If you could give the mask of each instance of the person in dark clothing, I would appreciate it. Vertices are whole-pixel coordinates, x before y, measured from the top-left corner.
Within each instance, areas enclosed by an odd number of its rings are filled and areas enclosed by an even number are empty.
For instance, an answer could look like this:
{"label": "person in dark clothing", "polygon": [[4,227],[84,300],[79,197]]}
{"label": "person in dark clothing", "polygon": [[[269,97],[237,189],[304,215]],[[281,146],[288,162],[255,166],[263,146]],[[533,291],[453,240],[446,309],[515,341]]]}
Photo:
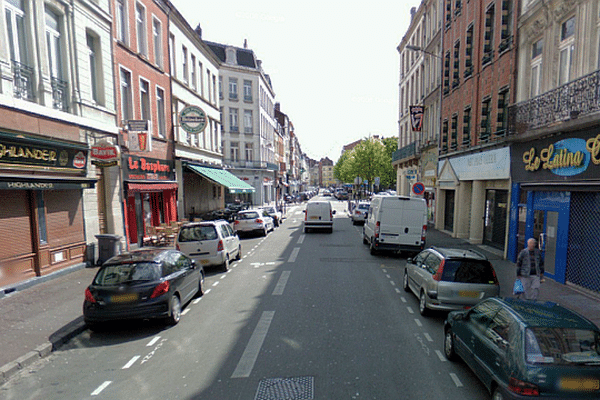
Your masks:
{"label": "person in dark clothing", "polygon": [[544,272],[544,261],[541,255],[541,251],[536,246],[537,243],[535,239],[531,238],[527,242],[527,247],[520,252],[518,256],[516,265],[517,269],[517,278],[521,280],[523,286],[524,292],[518,295],[519,298],[529,300],[537,300],[539,293],[540,285]]}

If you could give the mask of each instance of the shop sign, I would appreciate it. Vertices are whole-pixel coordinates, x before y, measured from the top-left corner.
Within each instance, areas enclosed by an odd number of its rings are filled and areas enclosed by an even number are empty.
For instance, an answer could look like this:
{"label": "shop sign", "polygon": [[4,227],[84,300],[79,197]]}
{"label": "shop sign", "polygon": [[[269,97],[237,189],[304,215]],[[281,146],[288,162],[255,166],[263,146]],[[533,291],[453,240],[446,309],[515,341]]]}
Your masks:
{"label": "shop sign", "polygon": [[191,105],[186,107],[180,112],[179,117],[180,126],[188,133],[193,134],[198,133],[204,131],[207,125],[207,116],[205,112],[198,106]]}
{"label": "shop sign", "polygon": [[142,152],[152,151],[152,136],[150,133],[150,124],[148,120],[127,120],[125,123],[125,127],[127,134],[129,151]]}
{"label": "shop sign", "polygon": [[459,180],[486,180],[509,179],[510,175],[510,165],[511,161],[510,154],[510,150],[507,146],[503,148],[492,150],[460,157],[450,158],[449,161],[455,173]]}
{"label": "shop sign", "polygon": [[419,132],[422,130],[423,117],[424,113],[424,108],[423,106],[413,105],[415,106],[410,106],[410,115],[412,131]]}
{"label": "shop sign", "polygon": [[594,136],[593,133],[589,135],[582,134],[566,136],[562,135],[560,140],[553,138],[537,141],[533,143],[523,143],[513,144],[512,169],[513,179],[518,182],[528,182],[544,180],[557,181],[597,179],[599,171],[593,167],[600,165],[600,133]]}
{"label": "shop sign", "polygon": [[0,166],[21,166],[30,169],[48,169],[73,170],[80,171],[85,170],[87,163],[87,149],[63,145],[61,143],[48,140],[41,140],[29,139],[19,135],[13,135],[0,133]]}
{"label": "shop sign", "polygon": [[175,177],[173,161],[171,160],[163,160],[146,157],[142,157],[131,155],[123,155],[123,163],[124,179],[130,181],[137,181],[141,180],[148,181],[174,181]]}

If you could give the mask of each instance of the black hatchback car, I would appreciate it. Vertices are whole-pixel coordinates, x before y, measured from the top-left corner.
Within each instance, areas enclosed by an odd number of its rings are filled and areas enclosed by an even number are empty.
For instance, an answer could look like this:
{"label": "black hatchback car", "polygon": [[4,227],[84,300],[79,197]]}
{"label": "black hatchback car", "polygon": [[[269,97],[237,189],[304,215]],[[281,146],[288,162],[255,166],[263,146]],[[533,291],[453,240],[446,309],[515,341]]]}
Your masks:
{"label": "black hatchback car", "polygon": [[450,312],[444,326],[444,351],[447,358],[452,360],[458,356],[470,367],[492,394],[492,400],[533,398],[540,399],[600,399],[600,329],[582,316],[555,303],[526,301],[508,298],[504,299],[490,298],[481,302],[470,310]]}
{"label": "black hatchback car", "polygon": [[131,319],[164,319],[171,324],[178,324],[182,307],[196,295],[203,293],[204,272],[202,266],[197,266],[195,262],[179,251],[171,249],[142,249],[112,257],[101,266],[92,283],[85,291],[85,298],[83,306],[83,313],[86,324],[92,329],[102,323],[107,321]]}

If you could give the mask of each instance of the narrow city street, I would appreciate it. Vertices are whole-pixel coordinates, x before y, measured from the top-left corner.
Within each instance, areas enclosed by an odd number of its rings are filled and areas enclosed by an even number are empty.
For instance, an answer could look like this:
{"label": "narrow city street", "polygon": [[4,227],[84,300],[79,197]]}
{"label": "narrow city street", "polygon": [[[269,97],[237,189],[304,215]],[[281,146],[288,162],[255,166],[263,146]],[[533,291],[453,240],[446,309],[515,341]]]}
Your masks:
{"label": "narrow city street", "polygon": [[442,354],[442,333],[443,313],[424,318],[418,312],[418,300],[401,290],[401,268],[405,258],[384,255],[373,257],[361,241],[362,226],[353,226],[345,211],[346,202],[333,201],[337,211],[333,233],[302,233],[303,205],[292,207],[283,225],[265,238],[247,238],[242,241],[244,259],[233,264],[227,273],[209,270],[205,284],[205,295],[188,304],[179,325],[166,328],[156,323],[134,323],[112,327],[100,332],[85,331],[50,356],[22,371],[0,389],[2,399],[128,398],[178,399],[275,399],[274,393],[306,394],[305,398],[328,399],[385,399],[420,398],[453,399],[480,399],[488,396],[484,387],[463,363],[450,363]]}

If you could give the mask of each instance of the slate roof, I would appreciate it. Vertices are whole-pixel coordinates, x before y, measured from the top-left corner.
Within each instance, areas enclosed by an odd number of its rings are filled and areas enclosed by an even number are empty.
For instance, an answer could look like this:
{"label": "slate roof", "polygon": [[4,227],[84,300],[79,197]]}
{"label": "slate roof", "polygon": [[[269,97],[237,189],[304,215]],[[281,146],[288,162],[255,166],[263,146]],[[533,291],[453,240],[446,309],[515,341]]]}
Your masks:
{"label": "slate roof", "polygon": [[[236,51],[236,57],[237,65],[252,68],[257,68],[255,59],[253,51],[248,49],[237,48],[232,46]],[[205,42],[221,62],[226,63],[226,51],[227,45],[217,43],[205,41]]]}

